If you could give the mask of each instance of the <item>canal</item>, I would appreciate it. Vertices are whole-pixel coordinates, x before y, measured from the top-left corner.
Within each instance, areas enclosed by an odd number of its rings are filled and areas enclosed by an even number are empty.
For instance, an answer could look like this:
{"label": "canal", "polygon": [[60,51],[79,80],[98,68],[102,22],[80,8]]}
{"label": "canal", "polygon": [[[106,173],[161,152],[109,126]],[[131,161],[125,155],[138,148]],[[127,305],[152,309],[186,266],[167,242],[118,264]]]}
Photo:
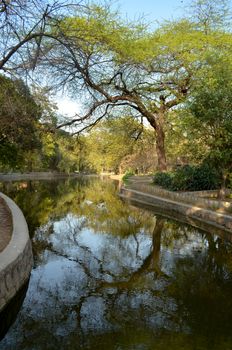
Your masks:
{"label": "canal", "polygon": [[160,350],[168,349],[177,350],[232,349],[232,242],[223,236],[215,234],[212,229],[207,232],[146,210],[129,205],[119,198],[117,182],[88,177],[81,179],[70,179],[55,181],[32,181],[8,182],[0,184],[0,190],[15,200],[23,211],[28,223],[33,248],[34,264],[29,283],[25,287],[0,316],[1,341],[0,350],[36,350],[71,349]]}

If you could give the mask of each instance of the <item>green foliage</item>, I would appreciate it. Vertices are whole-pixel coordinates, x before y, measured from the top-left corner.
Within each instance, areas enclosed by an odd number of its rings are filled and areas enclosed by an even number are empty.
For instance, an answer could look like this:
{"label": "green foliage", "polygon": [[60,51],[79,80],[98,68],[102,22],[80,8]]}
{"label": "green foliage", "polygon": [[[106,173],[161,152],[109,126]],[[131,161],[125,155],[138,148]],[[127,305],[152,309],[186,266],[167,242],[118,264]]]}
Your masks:
{"label": "green foliage", "polygon": [[146,172],[152,165],[154,168],[154,156],[150,153],[154,153],[153,149],[154,145],[154,137],[150,130],[143,128],[142,125],[131,116],[119,116],[114,118],[110,118],[103,122],[98,124],[98,126],[85,137],[86,159],[91,167],[97,172],[112,171],[116,173],[123,173],[125,170],[130,169],[142,172],[143,168]]}
{"label": "green foliage", "polygon": [[194,166],[186,165],[176,169],[174,172],[168,173],[156,173],[152,182],[156,185],[162,186],[170,190],[177,191],[190,191],[213,190],[220,188],[220,175],[217,170],[208,164],[204,163],[198,166]]}
{"label": "green foliage", "polygon": [[209,190],[213,190],[219,188],[220,179],[219,175],[216,170],[207,164],[203,164],[198,166],[189,166],[189,165],[181,167],[175,171],[172,182],[172,189],[175,190],[192,191]]}
{"label": "green foliage", "polygon": [[231,163],[232,153],[232,62],[229,56],[224,56],[224,54],[216,52],[208,58],[207,65],[205,69],[204,74],[198,82],[195,89],[192,100],[190,104],[190,109],[194,117],[202,123],[202,127],[207,135],[208,154],[207,159],[222,173],[229,173],[232,167]]}
{"label": "green foliage", "polygon": [[126,172],[122,178],[123,182],[126,183],[127,183],[130,177],[135,175],[135,173],[133,171],[130,170],[126,171]]}
{"label": "green foliage", "polygon": [[38,121],[40,117],[40,109],[34,100],[27,86],[23,82],[22,80],[13,80],[4,76],[0,76],[0,164],[2,168],[9,167],[15,167],[24,163],[25,157],[25,153],[28,150],[34,150],[40,148],[40,142],[37,130]]}
{"label": "green foliage", "polygon": [[170,189],[172,185],[172,173],[168,172],[157,172],[154,176],[153,178],[153,182],[155,185],[160,186],[165,188]]}
{"label": "green foliage", "polygon": [[209,142],[208,132],[205,132],[205,128],[202,127],[202,123],[199,119],[195,118],[187,108],[183,108],[172,112],[167,115],[167,120],[166,133],[165,144],[167,152],[167,156],[169,163],[175,166],[179,164],[184,164],[188,163],[193,164],[197,164],[207,157],[209,151],[209,147],[208,140]]}
{"label": "green foliage", "polygon": [[[219,164],[229,172],[232,146],[232,125],[231,120],[232,102],[232,66],[230,55],[232,44],[231,32],[222,31],[224,18],[227,13],[227,0],[192,0],[192,6],[196,8],[194,20],[186,19],[165,23],[153,32],[146,30],[146,25],[126,23],[107,5],[103,6],[91,4],[82,11],[65,16],[53,26],[48,28],[51,34],[58,39],[57,44],[52,46],[52,39],[43,39],[40,43],[43,54],[38,61],[44,61],[43,68],[50,66],[56,86],[65,82],[68,90],[86,100],[86,110],[102,99],[110,104],[110,111],[116,110],[117,105],[125,109],[123,113],[126,117],[119,118],[119,113],[98,124],[97,128],[77,142],[68,133],[51,135],[41,128],[41,124],[54,130],[57,125],[57,117],[54,108],[47,97],[48,90],[35,90],[34,97],[23,82],[0,76],[0,157],[2,165],[23,169],[43,168],[70,172],[88,169],[95,172],[108,171],[123,172],[127,169],[144,173],[152,170],[156,166],[154,133],[158,136],[155,140],[162,140],[156,149],[162,150],[164,164],[166,156],[163,144],[165,134],[167,154],[172,163],[199,162],[208,157],[215,167]],[[104,115],[104,106],[100,104],[100,108],[93,109],[89,115],[95,125]],[[186,170],[172,178],[172,184],[176,178],[177,187],[186,187],[181,182],[183,178],[192,176],[190,170]],[[134,119],[138,112],[142,119],[146,119],[154,129],[153,134]],[[158,176],[156,181],[169,186],[171,181],[167,174]],[[187,100],[191,101],[187,107],[182,104]]]}
{"label": "green foliage", "polygon": [[206,32],[217,29],[218,30],[224,29],[230,24],[231,20],[231,14],[229,0],[192,0],[190,3],[190,9],[192,13],[193,18],[201,29],[202,29]]}

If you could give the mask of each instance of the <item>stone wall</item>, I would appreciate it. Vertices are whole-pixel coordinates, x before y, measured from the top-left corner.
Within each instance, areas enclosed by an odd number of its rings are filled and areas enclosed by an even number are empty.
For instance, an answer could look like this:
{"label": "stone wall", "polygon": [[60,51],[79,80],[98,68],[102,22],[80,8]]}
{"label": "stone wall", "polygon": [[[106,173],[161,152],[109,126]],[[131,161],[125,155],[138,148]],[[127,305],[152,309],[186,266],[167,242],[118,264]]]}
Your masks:
{"label": "stone wall", "polygon": [[8,197],[1,193],[0,192],[0,196],[4,199],[10,210],[12,215],[13,229],[11,240],[4,250],[0,254],[0,311],[4,309],[4,308],[29,278],[33,263],[31,243],[30,241],[27,224],[23,215],[21,211],[15,203]]}
{"label": "stone wall", "polygon": [[150,206],[155,209],[159,209],[160,212],[167,212],[175,218],[176,215],[183,215],[194,219],[203,221],[208,224],[222,230],[232,233],[232,215],[229,215],[222,213],[217,212],[196,206],[192,204],[183,203],[180,197],[177,197],[173,200],[161,196],[156,196],[150,193],[147,193],[130,188],[122,188],[120,194],[121,197],[131,201]]}
{"label": "stone wall", "polygon": [[[129,188],[160,197],[169,199],[178,202],[182,202],[202,208],[219,212],[224,213],[232,214],[232,202],[212,200],[213,199],[202,198],[208,194],[212,193],[208,191],[186,192],[175,192],[169,191],[159,187],[148,184],[140,183],[135,183],[131,182],[133,183],[129,183]],[[215,195],[215,191],[214,192]]]}
{"label": "stone wall", "polygon": [[64,178],[69,176],[70,175],[65,173],[49,172],[31,172],[29,173],[9,173],[3,174],[5,173],[0,173],[0,181],[15,181],[20,180],[18,181],[25,180],[43,180],[60,178]]}
{"label": "stone wall", "polygon": [[0,197],[0,252],[2,252],[9,243],[11,239],[13,229],[12,220],[12,216],[9,208],[3,198]]}

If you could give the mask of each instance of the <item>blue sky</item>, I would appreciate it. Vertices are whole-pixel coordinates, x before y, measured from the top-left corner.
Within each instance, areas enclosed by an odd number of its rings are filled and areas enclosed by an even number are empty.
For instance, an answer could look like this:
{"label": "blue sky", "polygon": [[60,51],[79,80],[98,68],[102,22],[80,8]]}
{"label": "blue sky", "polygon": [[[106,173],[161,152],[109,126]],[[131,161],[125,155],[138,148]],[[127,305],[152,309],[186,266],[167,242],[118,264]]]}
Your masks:
{"label": "blue sky", "polygon": [[126,16],[130,19],[138,18],[140,14],[141,15],[145,15],[145,17],[148,22],[161,21],[165,19],[172,19],[180,16],[184,12],[183,7],[190,1],[186,0],[119,0],[115,3],[120,7],[120,12],[128,15]]}

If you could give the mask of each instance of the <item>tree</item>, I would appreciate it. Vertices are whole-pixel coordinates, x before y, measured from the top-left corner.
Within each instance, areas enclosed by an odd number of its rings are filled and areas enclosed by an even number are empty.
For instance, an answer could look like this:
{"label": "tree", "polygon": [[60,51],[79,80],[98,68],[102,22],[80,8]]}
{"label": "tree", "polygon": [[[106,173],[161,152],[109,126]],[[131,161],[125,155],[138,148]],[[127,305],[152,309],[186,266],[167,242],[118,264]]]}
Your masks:
{"label": "tree", "polygon": [[1,165],[8,165],[12,166],[17,164],[21,160],[23,163],[23,153],[28,150],[33,150],[39,147],[40,144],[37,132],[37,124],[40,117],[40,108],[35,102],[29,90],[22,80],[13,80],[0,75],[0,143]]}
{"label": "tree", "polygon": [[40,56],[44,38],[51,39],[50,44],[57,39],[51,35],[51,30],[59,25],[59,20],[72,11],[80,10],[81,6],[79,2],[75,0],[70,3],[61,0],[57,1],[49,1],[32,0],[28,1],[16,0],[6,0],[4,1],[0,1],[0,27],[1,31],[0,46],[0,70],[13,74],[17,68],[17,74],[20,70],[24,73],[32,69],[34,69]]}
{"label": "tree", "polygon": [[[165,135],[166,119],[169,112],[178,108],[191,96],[191,91],[196,81],[196,74],[206,63],[206,57],[207,51],[221,49],[228,53],[231,48],[231,34],[220,31],[213,28],[208,32],[201,30],[198,23],[185,20],[165,24],[152,33],[146,30],[145,26],[138,24],[125,24],[116,14],[112,13],[110,6],[102,7],[95,5],[82,9],[81,13],[71,12],[67,15],[65,3],[57,2],[42,9],[37,3],[35,22],[29,18],[26,22],[19,20],[20,30],[13,31],[12,46],[7,42],[3,48],[4,56],[0,63],[0,67],[10,70],[16,67],[27,69],[35,69],[40,63],[39,73],[48,72],[50,81],[56,88],[66,89],[83,101],[86,108],[82,115],[76,115],[73,119],[60,124],[59,128],[75,125],[80,131],[96,124],[108,114],[119,108],[129,108],[131,114],[141,117],[142,123],[145,118],[155,131],[156,147],[159,170],[166,170],[167,164],[165,145]],[[23,13],[27,16],[30,8],[19,6],[21,17]],[[3,21],[3,29],[9,28],[8,21]],[[223,12],[222,1],[218,10],[215,6],[216,11]],[[7,14],[7,7],[2,10],[2,16]],[[18,20],[18,12],[12,18]],[[214,9],[210,15],[213,18]]]}
{"label": "tree", "polygon": [[231,23],[231,12],[230,7],[229,0],[192,0],[189,5],[190,13],[192,18],[198,25],[200,29],[207,33],[212,30],[225,30]]}
{"label": "tree", "polygon": [[[129,168],[133,168],[135,170],[140,167],[147,165],[145,154],[145,143],[150,132],[131,116],[123,116],[118,118],[110,117],[106,120],[101,122],[86,136],[87,158],[89,162],[97,172],[104,171],[113,171],[117,173],[122,173]],[[141,154],[143,158],[141,162],[142,164],[135,163],[135,155]],[[152,143],[147,147],[152,148]],[[132,159],[132,158],[134,158],[134,165]]]}
{"label": "tree", "polygon": [[172,167],[188,164],[193,164],[197,165],[201,163],[203,159],[207,157],[209,150],[208,135],[202,127],[202,123],[199,119],[194,117],[186,104],[185,106],[168,114],[167,119],[167,123],[165,131],[166,137],[166,145],[167,157],[169,161],[169,165]]}
{"label": "tree", "polygon": [[232,72],[232,63],[231,58],[220,53],[215,54],[208,59],[208,65],[205,69],[204,74],[199,79],[190,105],[190,109],[195,118],[201,121],[202,125],[208,136],[208,145],[209,149],[207,159],[210,162],[220,171],[222,180],[222,188],[225,188],[227,178],[232,168],[231,158],[232,160]]}
{"label": "tree", "polygon": [[56,85],[66,86],[72,94],[79,93],[79,98],[85,100],[86,112],[82,116],[76,115],[74,119],[61,123],[59,127],[69,126],[74,124],[82,130],[95,124],[116,108],[130,108],[131,113],[147,120],[155,131],[156,147],[159,170],[166,170],[167,166],[165,147],[165,126],[167,113],[183,104],[189,96],[194,83],[196,73],[205,63],[206,52],[217,47],[221,47],[226,44],[231,48],[231,35],[215,32],[205,34],[193,23],[185,21],[164,25],[153,33],[146,32],[142,27],[127,26],[121,22],[110,13],[99,8],[94,8],[83,17],[68,18],[59,26],[62,30],[57,34],[62,45],[52,49],[47,57],[47,66],[51,74],[55,77]]}

